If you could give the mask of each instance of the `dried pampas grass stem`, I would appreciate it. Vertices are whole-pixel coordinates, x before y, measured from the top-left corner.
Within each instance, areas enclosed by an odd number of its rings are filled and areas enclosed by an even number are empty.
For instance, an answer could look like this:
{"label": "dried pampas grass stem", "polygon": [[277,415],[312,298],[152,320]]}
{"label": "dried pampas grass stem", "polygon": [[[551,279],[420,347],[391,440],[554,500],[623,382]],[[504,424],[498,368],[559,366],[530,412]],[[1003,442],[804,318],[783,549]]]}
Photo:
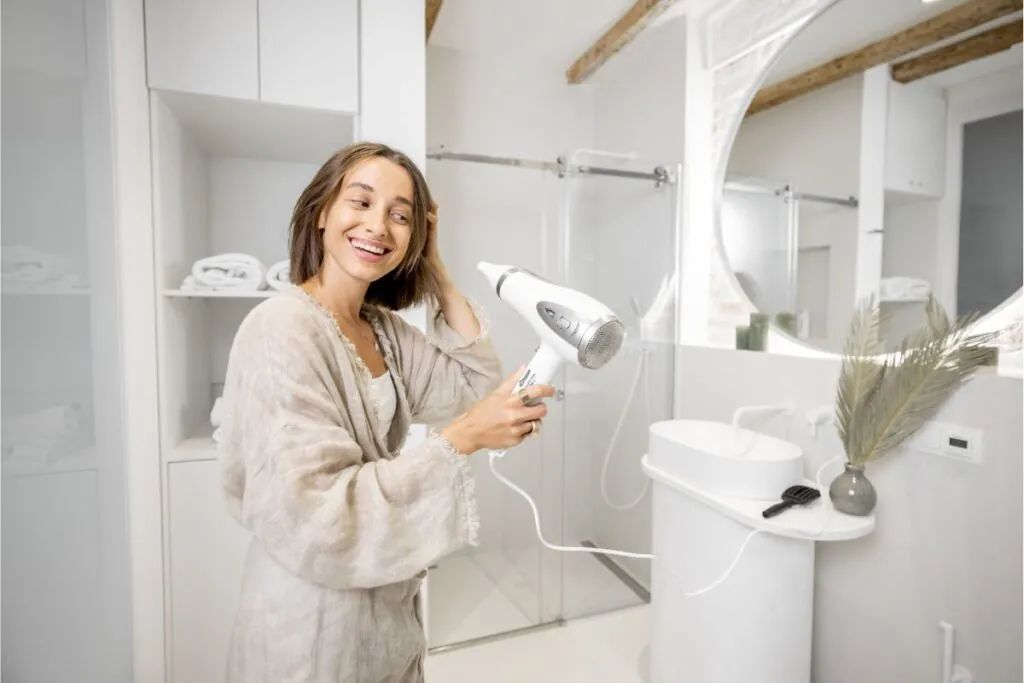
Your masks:
{"label": "dried pampas grass stem", "polygon": [[978,316],[970,315],[952,323],[940,305],[930,296],[925,308],[927,324],[904,340],[896,352],[883,357],[887,323],[873,297],[858,308],[852,321],[844,353],[836,397],[837,429],[850,465],[860,468],[901,445],[932,417],[945,402],[985,361],[992,334],[967,334]]}

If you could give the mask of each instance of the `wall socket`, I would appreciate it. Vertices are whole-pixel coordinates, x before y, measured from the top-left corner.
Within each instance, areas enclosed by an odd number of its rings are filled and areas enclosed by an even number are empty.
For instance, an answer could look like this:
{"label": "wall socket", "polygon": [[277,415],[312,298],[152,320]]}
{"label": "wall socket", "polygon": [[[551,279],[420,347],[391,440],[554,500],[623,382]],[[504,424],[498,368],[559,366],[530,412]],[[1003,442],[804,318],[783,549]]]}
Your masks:
{"label": "wall socket", "polygon": [[934,421],[925,423],[913,440],[913,447],[918,450],[980,465],[982,461],[983,441],[982,431],[954,424]]}

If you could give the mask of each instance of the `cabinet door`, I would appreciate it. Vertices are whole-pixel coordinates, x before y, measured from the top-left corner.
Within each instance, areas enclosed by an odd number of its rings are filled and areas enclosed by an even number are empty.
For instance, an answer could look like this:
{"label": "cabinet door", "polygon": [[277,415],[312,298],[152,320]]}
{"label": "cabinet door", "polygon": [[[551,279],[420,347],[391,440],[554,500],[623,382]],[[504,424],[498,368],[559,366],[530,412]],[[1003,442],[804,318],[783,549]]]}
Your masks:
{"label": "cabinet door", "polygon": [[358,107],[358,9],[356,0],[259,0],[259,39],[261,100],[268,102],[356,113]]}
{"label": "cabinet door", "polygon": [[942,92],[921,84],[908,84],[891,83],[889,95],[888,128],[886,138],[886,188],[902,193],[932,197],[942,196],[944,189],[946,134],[946,102]]}
{"label": "cabinet door", "polygon": [[83,0],[4,0],[2,10],[3,18],[2,62],[5,69],[9,68],[72,78],[78,80],[85,79],[86,53],[85,39],[86,33]]}
{"label": "cabinet door", "polygon": [[213,460],[169,464],[169,518],[172,658],[173,683],[220,683],[224,680],[226,656],[240,591],[243,566],[251,535],[240,526],[229,513],[222,493],[219,462]]}
{"label": "cabinet door", "polygon": [[101,572],[103,568],[98,518],[99,504],[96,473],[92,471],[19,477],[10,475],[5,467],[2,478],[2,532],[3,656],[0,674],[4,681],[95,681],[103,679],[103,663],[95,659],[101,645],[97,625],[104,607]]}
{"label": "cabinet door", "polygon": [[257,0],[145,0],[147,67],[149,87],[193,93],[257,100],[259,91]]}

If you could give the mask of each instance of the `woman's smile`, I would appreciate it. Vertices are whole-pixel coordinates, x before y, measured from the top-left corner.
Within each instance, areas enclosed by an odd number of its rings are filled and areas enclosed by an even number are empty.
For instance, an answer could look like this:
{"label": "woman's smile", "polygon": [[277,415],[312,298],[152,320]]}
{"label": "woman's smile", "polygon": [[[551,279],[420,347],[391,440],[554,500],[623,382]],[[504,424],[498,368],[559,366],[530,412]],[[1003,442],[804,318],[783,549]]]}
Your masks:
{"label": "woman's smile", "polygon": [[363,260],[372,263],[377,263],[384,259],[393,249],[380,241],[356,237],[349,237],[349,242],[357,256]]}

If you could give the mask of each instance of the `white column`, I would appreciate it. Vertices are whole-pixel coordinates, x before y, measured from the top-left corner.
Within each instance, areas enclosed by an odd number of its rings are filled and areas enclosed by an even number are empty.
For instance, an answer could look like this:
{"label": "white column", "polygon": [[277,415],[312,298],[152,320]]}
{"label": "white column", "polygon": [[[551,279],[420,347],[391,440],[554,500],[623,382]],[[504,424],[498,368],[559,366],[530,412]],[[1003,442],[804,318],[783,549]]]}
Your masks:
{"label": "white column", "polygon": [[121,413],[125,428],[123,448],[127,461],[127,498],[131,554],[133,665],[135,683],[165,683],[161,492],[157,382],[155,286],[151,195],[149,105],[147,85],[143,0],[109,0],[110,46],[117,245],[116,263],[119,300],[118,334],[124,382]]}

